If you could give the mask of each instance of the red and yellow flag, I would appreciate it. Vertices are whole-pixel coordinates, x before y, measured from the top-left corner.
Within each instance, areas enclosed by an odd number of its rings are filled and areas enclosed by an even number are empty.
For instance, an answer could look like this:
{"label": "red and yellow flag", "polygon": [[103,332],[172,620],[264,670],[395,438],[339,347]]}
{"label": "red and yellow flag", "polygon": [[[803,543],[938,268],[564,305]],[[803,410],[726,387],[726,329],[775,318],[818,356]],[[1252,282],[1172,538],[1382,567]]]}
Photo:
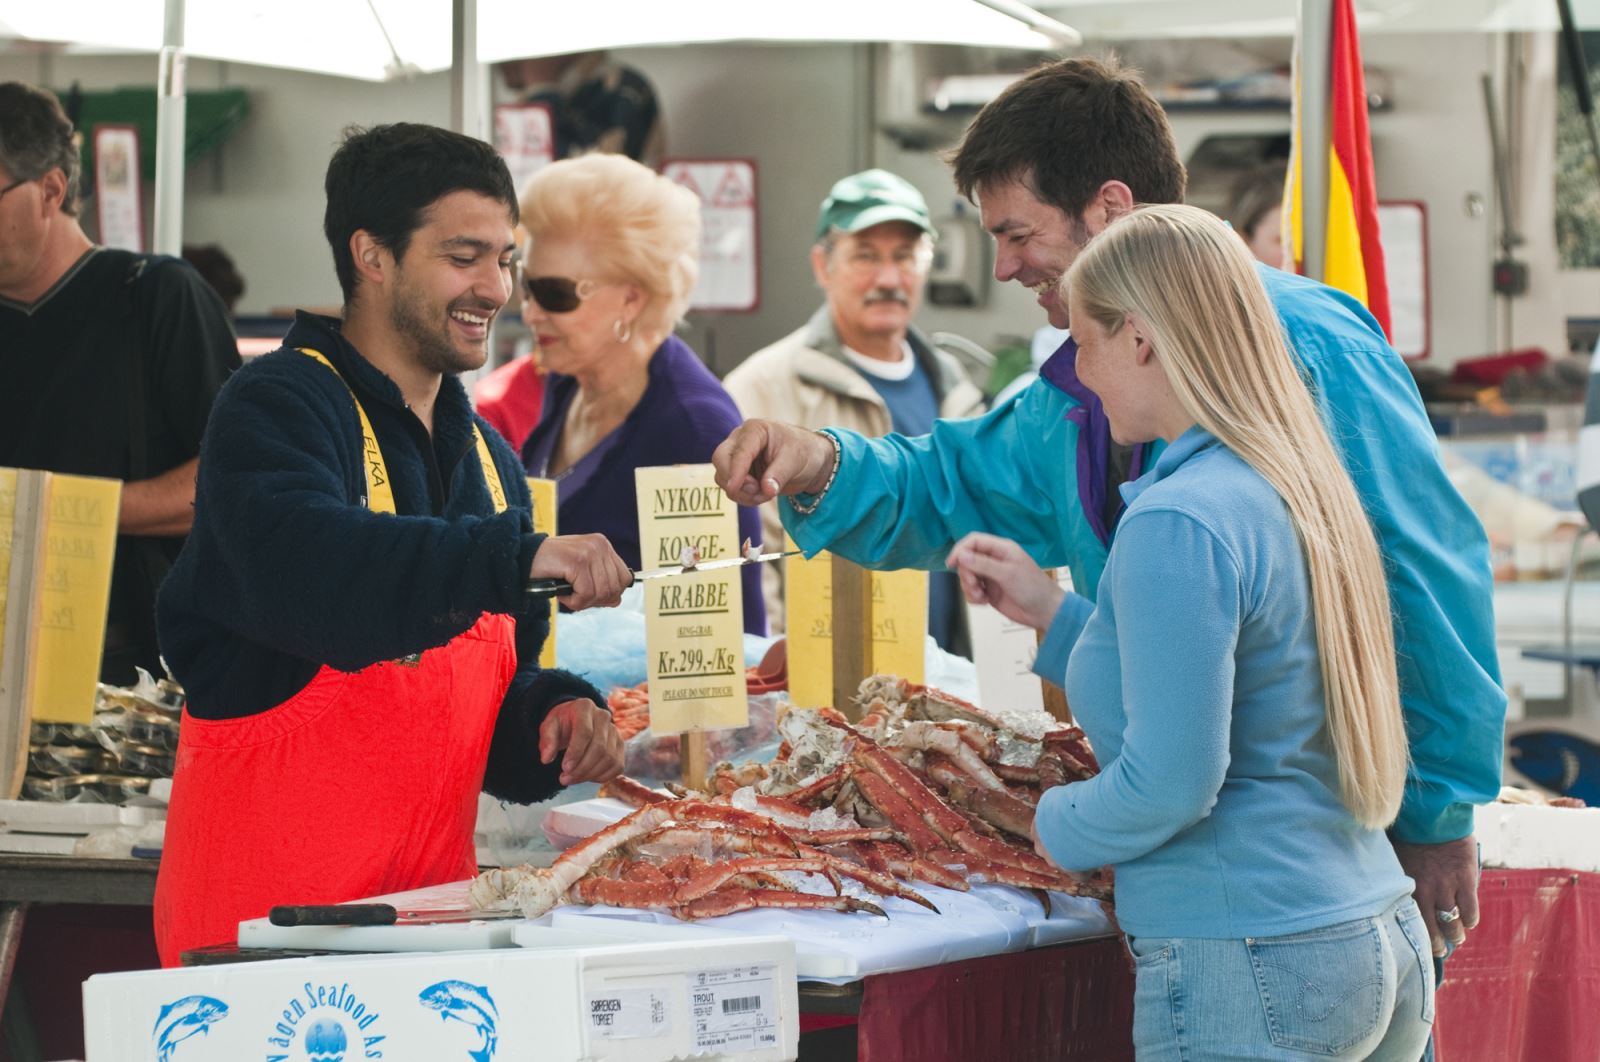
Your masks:
{"label": "red and yellow flag", "polygon": [[[1329,183],[1324,283],[1349,293],[1364,303],[1387,333],[1392,335],[1388,290],[1377,215],[1377,199],[1368,125],[1367,100],[1353,0],[1332,0]],[[1285,219],[1297,272],[1304,272],[1301,152],[1304,120],[1298,109],[1287,193],[1290,206]]]}

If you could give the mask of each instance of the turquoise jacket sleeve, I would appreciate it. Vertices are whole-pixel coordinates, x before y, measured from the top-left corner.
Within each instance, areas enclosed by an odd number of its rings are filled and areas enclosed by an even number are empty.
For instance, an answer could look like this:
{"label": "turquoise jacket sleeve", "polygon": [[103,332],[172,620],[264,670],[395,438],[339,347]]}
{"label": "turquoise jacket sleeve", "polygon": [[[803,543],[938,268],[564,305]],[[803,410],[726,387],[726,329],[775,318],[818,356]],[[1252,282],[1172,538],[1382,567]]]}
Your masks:
{"label": "turquoise jacket sleeve", "polygon": [[944,570],[946,557],[957,541],[971,531],[981,530],[1017,541],[1036,562],[1046,567],[1070,566],[1075,588],[1092,597],[1107,554],[1078,506],[1075,461],[1078,428],[1065,418],[1074,401],[1041,379],[982,417],[965,420],[938,420],[930,435],[912,438],[894,434],[873,440],[849,431],[829,429],[840,441],[842,459],[836,480],[813,515],[801,515],[786,500],[778,503],[784,527],[809,557],[826,548],[868,568]]}
{"label": "turquoise jacket sleeve", "polygon": [[1324,418],[1367,511],[1384,556],[1395,626],[1402,703],[1411,746],[1412,767],[1394,837],[1410,843],[1443,843],[1472,833],[1473,805],[1493,801],[1500,789],[1506,703],[1496,655],[1488,542],[1482,526],[1448,478],[1439,458],[1438,444],[1410,372],[1363,307],[1345,294],[1266,268],[1262,273],[1291,343],[1304,366]]}
{"label": "turquoise jacket sleeve", "polygon": [[[1116,603],[1116,643],[1121,661],[1120,681],[1126,722],[1119,751],[1094,778],[1047,790],[1037,806],[1036,828],[1056,864],[1073,871],[1126,862],[1151,852],[1210,812],[1228,774],[1236,651],[1242,618],[1241,573],[1232,555],[1205,527],[1182,513],[1159,509],[1125,521],[1118,533],[1119,563],[1107,578]],[[1089,616],[1076,604],[1051,627],[1082,626]],[[1139,562],[1152,554],[1163,558],[1159,565]]]}

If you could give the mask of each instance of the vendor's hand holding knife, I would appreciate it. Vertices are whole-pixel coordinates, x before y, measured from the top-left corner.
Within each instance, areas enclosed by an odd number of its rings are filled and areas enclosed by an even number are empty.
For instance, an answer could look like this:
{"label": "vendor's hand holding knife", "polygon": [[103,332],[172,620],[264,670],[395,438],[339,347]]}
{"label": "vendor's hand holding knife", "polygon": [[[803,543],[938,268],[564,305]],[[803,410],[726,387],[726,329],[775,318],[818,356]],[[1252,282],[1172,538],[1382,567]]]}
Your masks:
{"label": "vendor's hand holding knife", "polygon": [[613,607],[620,603],[622,593],[632,582],[633,574],[605,537],[598,534],[550,536],[539,546],[529,572],[530,579],[558,579],[571,584],[572,592],[557,599],[562,606],[574,611],[596,606]]}

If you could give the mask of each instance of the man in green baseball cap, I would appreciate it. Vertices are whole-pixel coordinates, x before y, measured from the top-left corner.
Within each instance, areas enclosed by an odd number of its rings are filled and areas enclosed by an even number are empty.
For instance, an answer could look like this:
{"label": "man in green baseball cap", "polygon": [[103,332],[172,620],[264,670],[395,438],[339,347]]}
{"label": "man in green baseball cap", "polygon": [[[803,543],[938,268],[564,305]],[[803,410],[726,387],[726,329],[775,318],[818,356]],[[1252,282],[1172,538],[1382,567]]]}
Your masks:
{"label": "man in green baseball cap", "polygon": [[[826,301],[803,327],[746,359],[723,381],[746,418],[764,418],[812,427],[845,427],[871,436],[930,432],[935,419],[970,417],[982,411],[984,398],[953,355],[939,349],[911,323],[923,293],[937,236],[924,196],[906,180],[879,168],[839,179],[821,204],[811,254],[813,273]],[[935,573],[930,580],[929,631],[945,649],[962,648],[960,593],[951,573]],[[769,625],[776,632],[785,629],[781,565],[764,566]],[[781,542],[783,533],[775,504],[761,507],[767,543]]]}

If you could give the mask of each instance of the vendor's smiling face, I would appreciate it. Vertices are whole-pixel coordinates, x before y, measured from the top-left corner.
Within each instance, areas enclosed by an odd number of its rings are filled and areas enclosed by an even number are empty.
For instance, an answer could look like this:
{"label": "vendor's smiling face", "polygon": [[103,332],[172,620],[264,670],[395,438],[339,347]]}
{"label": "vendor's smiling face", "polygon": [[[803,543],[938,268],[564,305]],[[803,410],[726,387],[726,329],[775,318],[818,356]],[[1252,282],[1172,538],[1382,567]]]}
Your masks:
{"label": "vendor's smiling face", "polygon": [[396,267],[390,302],[391,323],[398,333],[410,340],[420,361],[431,370],[454,374],[479,368],[487,361],[487,342],[490,322],[511,293],[511,265],[515,246],[512,216],[505,202],[469,191],[455,191],[439,198],[426,209],[423,224],[415,230]]}

